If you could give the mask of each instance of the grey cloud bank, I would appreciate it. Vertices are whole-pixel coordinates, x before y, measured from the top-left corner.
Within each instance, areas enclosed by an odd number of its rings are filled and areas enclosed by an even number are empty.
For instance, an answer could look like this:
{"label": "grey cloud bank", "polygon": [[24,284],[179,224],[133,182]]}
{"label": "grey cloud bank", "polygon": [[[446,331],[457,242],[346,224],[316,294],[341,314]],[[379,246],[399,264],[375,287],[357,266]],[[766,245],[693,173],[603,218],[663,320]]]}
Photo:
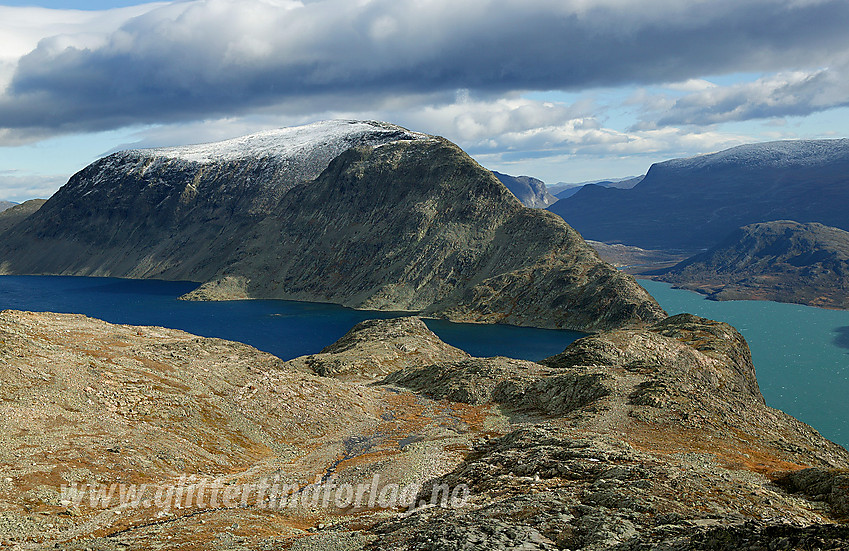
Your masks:
{"label": "grey cloud bank", "polygon": [[93,36],[64,35],[45,39],[19,61],[7,90],[0,97],[0,128],[15,132],[43,133],[101,130],[136,124],[180,122],[248,112],[272,106],[294,115],[354,105],[375,110],[397,96],[428,94],[451,98],[457,89],[468,89],[482,96],[529,90],[579,90],[592,87],[669,82],[722,73],[807,70],[817,79],[826,79],[831,93],[797,94],[796,88],[812,89],[817,82],[791,82],[779,109],[750,98],[782,92],[781,84],[727,90],[714,88],[683,97],[657,124],[710,124],[734,119],[819,110],[848,103],[844,74],[849,3],[844,0],[651,1],[463,1],[400,2],[396,0],[357,2],[331,0],[313,3],[211,0],[153,6],[149,12],[130,18],[116,31]]}

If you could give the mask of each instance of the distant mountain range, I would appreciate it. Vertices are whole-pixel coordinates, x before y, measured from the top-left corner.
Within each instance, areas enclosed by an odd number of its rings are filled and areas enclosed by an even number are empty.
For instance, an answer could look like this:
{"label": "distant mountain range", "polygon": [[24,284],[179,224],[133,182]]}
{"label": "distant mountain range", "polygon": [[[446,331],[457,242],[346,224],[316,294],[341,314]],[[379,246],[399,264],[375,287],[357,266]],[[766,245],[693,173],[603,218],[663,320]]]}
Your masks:
{"label": "distant mountain range", "polygon": [[545,208],[555,203],[558,199],[548,191],[544,182],[538,179],[527,176],[520,176],[516,177],[494,171],[493,174],[526,206],[532,208]]}
{"label": "distant mountain range", "polygon": [[849,308],[849,232],[817,223],[802,224],[792,221],[774,221],[749,225],[735,231],[718,245],[675,266],[656,278],[684,288],[699,291],[717,300],[756,299],[790,302],[837,308]]}
{"label": "distant mountain range", "polygon": [[106,276],[198,281],[204,284],[186,299],[276,298],[337,303],[356,308],[418,312],[459,321],[491,322],[588,330],[657,321],[665,315],[657,304],[632,278],[605,264],[572,228],[551,212],[524,207],[497,178],[449,141],[385,123],[357,121],[328,121],[300,127],[276,130],[212,144],[162,149],[124,151],[102,158],[79,172],[38,210],[9,227],[0,237],[0,273]]}
{"label": "distant mountain range", "polygon": [[559,183],[548,186],[549,191],[555,195],[559,199],[570,197],[577,193],[583,187],[587,185],[596,185],[609,188],[624,189],[629,189],[637,185],[645,176],[641,175],[623,178],[596,180],[577,183],[557,182]]}
{"label": "distant mountain range", "polygon": [[609,243],[623,243],[649,249],[705,249],[713,246],[737,228],[754,223],[783,219],[820,223],[849,230],[849,139],[834,140],[784,141],[741,146],[713,154],[653,164],[644,179],[632,189],[614,189],[597,185],[584,186],[573,196],[559,201],[548,209],[560,215],[586,238]]}
{"label": "distant mountain range", "polygon": [[12,202],[8,201],[0,201],[0,212],[1,212],[12,207],[16,205],[17,203]]}

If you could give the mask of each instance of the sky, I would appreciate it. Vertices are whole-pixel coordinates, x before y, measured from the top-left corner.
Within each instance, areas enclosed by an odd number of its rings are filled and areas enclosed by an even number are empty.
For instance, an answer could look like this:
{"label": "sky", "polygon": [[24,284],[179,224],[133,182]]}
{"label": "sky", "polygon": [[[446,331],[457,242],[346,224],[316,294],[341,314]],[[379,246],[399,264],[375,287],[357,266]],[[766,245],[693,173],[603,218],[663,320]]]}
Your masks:
{"label": "sky", "polygon": [[849,136],[849,1],[840,0],[183,0],[141,4],[130,1],[0,1],[0,199],[18,201],[51,195],[74,173],[105,154],[127,148],[167,146],[219,140],[267,129],[336,118],[384,120],[454,140],[486,168],[514,175],[531,175],[550,184],[639,175],[654,162],[716,151],[744,143],[786,139],[823,139]]}

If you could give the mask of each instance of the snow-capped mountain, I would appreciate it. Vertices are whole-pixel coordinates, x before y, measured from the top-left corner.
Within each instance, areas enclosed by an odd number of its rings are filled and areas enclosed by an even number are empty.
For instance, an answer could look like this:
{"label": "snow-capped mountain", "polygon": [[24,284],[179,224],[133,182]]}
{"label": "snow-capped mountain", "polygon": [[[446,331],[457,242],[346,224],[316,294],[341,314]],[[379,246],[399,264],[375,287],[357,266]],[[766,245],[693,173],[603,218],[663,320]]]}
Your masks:
{"label": "snow-capped mountain", "polygon": [[330,121],[302,127],[272,131],[212,144],[119,152],[93,163],[72,177],[44,206],[0,235],[0,273],[89,275],[197,281],[204,284],[187,299],[278,298],[336,303],[358,308],[418,312],[457,320],[585,329],[594,329],[655,320],[663,316],[661,308],[634,280],[600,261],[579,235],[555,215],[523,207],[497,179],[451,142],[384,123],[349,121]]}

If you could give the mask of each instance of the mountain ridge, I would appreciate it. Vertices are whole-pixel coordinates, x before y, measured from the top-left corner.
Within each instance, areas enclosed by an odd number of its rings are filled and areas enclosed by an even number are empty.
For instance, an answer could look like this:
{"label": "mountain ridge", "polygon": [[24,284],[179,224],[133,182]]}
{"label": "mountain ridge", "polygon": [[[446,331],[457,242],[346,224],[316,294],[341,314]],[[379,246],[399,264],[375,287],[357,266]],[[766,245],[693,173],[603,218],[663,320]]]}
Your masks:
{"label": "mountain ridge", "polygon": [[[417,318],[364,321],[320,353],[285,361],[242,344],[164,328],[115,325],[80,315],[0,311],[0,360],[10,367],[0,371],[0,424],[7,436],[1,452],[9,474],[0,479],[0,544],[25,549],[281,549],[455,549],[468,542],[469,548],[586,551],[833,548],[849,545],[848,453],[796,419],[763,404],[746,340],[730,325],[682,313],[639,330],[606,331],[577,340],[559,354],[538,363],[501,358],[473,358],[443,343]],[[60,488],[128,490],[139,491],[126,503],[118,494],[78,500]],[[414,491],[395,506],[376,500],[377,489],[411,485]],[[461,503],[432,501],[436,487],[467,491]],[[340,501],[344,484],[372,492],[370,501]],[[331,499],[306,498],[321,482]]]}

